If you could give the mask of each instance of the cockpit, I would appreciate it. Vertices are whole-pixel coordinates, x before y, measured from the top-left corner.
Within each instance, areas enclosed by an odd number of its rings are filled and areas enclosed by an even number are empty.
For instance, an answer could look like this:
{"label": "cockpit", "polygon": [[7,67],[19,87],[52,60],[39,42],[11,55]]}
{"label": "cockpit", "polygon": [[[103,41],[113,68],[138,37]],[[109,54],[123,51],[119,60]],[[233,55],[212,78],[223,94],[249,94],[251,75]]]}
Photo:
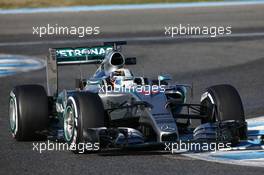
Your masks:
{"label": "cockpit", "polygon": [[132,72],[128,69],[123,68],[119,69],[111,73],[109,79],[110,77],[110,83],[114,86],[112,87],[117,88],[126,87],[124,88],[130,87],[134,85],[134,78]]}

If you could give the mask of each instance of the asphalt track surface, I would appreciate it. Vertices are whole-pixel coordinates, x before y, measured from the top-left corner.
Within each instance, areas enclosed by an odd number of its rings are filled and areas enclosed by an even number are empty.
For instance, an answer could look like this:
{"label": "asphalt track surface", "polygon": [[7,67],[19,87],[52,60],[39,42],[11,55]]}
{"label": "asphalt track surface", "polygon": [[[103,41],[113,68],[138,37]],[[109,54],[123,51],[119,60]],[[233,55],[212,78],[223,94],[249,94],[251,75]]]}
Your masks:
{"label": "asphalt track surface", "polygon": [[[252,37],[195,39],[184,39],[148,41],[131,41],[124,49],[126,56],[136,56],[139,64],[130,68],[137,74],[153,77],[160,73],[166,72],[172,74],[175,80],[180,83],[193,83],[195,88],[193,101],[197,102],[201,94],[206,87],[216,84],[229,83],[235,86],[241,94],[247,118],[259,116],[264,114],[264,54],[263,50],[264,36]],[[54,36],[41,38],[32,35],[32,26],[40,26],[48,23],[53,24],[57,23],[63,25],[97,25],[101,27],[102,33],[98,38],[113,38],[126,37],[131,38],[145,36],[164,36],[164,26],[181,24],[202,25],[231,25],[234,33],[264,32],[264,5],[251,6],[196,8],[192,8],[153,10],[140,10],[105,12],[55,13],[42,14],[0,15],[0,53],[17,54],[35,56],[45,59],[49,47],[73,46],[84,45],[88,43],[70,44],[57,43],[48,44],[47,42],[79,39],[78,37]],[[45,85],[45,69],[33,72],[25,73],[0,79],[0,136],[1,140],[0,149],[0,174],[204,174],[263,174],[263,168],[229,165],[203,161],[177,155],[173,155],[158,151],[122,151],[106,152],[101,154],[75,155],[68,151],[47,151],[41,154],[32,150],[32,142],[16,142],[12,139],[8,130],[8,95],[13,86],[21,84],[35,83]],[[60,70],[61,88],[69,88],[74,86],[74,78],[78,77],[78,66],[71,69]],[[90,74],[95,70],[95,65],[82,68],[85,73]],[[47,41],[43,43],[32,44],[32,41]],[[14,43],[26,42],[15,47]]]}

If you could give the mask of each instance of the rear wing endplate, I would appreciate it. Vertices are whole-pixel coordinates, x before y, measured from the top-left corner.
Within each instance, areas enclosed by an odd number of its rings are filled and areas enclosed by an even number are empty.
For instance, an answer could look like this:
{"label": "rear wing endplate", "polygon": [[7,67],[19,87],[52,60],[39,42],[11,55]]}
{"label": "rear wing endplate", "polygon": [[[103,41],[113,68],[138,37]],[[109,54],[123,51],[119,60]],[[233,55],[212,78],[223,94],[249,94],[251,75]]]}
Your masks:
{"label": "rear wing endplate", "polygon": [[49,51],[49,55],[47,58],[47,65],[46,69],[47,77],[47,90],[48,96],[57,96],[58,94],[58,66],[67,65],[91,64],[96,64],[101,63],[104,59],[107,52],[113,50],[113,46],[111,45],[106,45],[102,46],[89,47],[71,48],[50,48]]}

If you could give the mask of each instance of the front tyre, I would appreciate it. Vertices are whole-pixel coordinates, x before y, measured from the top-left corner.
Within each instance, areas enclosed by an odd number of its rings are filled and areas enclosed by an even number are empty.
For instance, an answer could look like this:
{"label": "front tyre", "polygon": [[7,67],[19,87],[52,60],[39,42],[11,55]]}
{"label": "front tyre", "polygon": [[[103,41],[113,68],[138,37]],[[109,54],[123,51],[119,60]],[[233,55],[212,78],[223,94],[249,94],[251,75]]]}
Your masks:
{"label": "front tyre", "polygon": [[31,141],[42,140],[46,138],[46,137],[37,133],[46,129],[47,129],[48,117],[48,98],[44,88],[39,85],[23,85],[21,86],[17,86],[10,92],[9,105],[9,109],[10,129],[13,137],[18,141]]}
{"label": "front tyre", "polygon": [[[224,84],[225,85],[217,85],[207,88],[207,89],[201,98],[201,105],[205,107],[202,110],[202,114],[208,116],[202,120],[202,123],[212,122],[210,123],[217,122],[225,125],[227,129],[222,130],[225,132],[227,130],[226,134],[227,133],[232,133],[236,141],[247,138],[247,128],[244,111],[241,99],[239,94],[233,86]],[[231,125],[233,124],[237,124],[239,126]],[[224,137],[226,135],[222,134]]]}
{"label": "front tyre", "polygon": [[104,108],[101,100],[98,94],[93,93],[89,92],[77,92],[68,98],[66,107],[64,113],[64,136],[67,143],[71,146],[71,150],[75,153],[84,153],[94,151],[99,151],[99,137],[96,128],[104,127]]}

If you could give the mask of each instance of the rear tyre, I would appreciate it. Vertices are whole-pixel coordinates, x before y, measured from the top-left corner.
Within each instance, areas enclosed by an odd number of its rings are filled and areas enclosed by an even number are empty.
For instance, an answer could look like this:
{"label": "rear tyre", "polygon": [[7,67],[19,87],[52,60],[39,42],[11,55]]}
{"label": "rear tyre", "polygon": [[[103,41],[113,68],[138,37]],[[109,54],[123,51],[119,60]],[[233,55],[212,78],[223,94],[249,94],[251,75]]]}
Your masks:
{"label": "rear tyre", "polygon": [[65,139],[71,147],[71,150],[75,153],[85,153],[94,151],[98,151],[100,149],[99,136],[95,128],[104,127],[104,118],[105,114],[103,105],[101,100],[98,94],[87,92],[78,92],[69,97],[67,103],[66,108],[64,114],[64,135]]}
{"label": "rear tyre", "polygon": [[[223,84],[225,85],[218,85],[207,88],[207,89],[201,98],[201,105],[205,107],[201,110],[203,115],[207,115],[207,118],[203,119],[201,123],[214,122],[218,122],[216,121],[223,122],[234,121],[241,124],[242,127],[238,127],[235,132],[236,132],[236,136],[240,139],[246,139],[247,137],[247,128],[245,124],[245,116],[242,102],[239,94],[235,88],[233,86]],[[233,129],[235,128],[229,128],[231,129],[229,130]]]}
{"label": "rear tyre", "polygon": [[39,85],[23,85],[21,86],[17,86],[12,90],[10,94],[9,105],[9,109],[10,127],[12,135],[17,141],[34,141],[46,139],[46,136],[37,133],[46,129],[47,129],[48,119],[48,98],[44,88]]}

